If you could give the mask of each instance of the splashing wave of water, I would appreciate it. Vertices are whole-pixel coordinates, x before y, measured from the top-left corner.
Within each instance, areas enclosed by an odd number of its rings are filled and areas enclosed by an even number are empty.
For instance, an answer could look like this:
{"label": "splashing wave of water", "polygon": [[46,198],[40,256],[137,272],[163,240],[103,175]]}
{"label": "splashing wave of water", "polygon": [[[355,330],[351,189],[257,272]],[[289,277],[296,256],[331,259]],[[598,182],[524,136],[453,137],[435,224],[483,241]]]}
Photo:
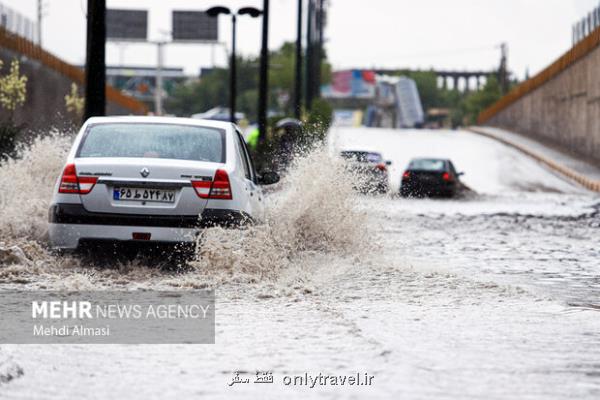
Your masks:
{"label": "splashing wave of water", "polygon": [[355,194],[349,177],[341,162],[331,158],[324,149],[319,148],[296,160],[284,182],[282,191],[272,196],[267,218],[264,224],[253,226],[244,230],[234,231],[215,228],[206,230],[198,239],[197,257],[191,264],[201,271],[212,271],[219,270],[237,274],[265,277],[274,277],[284,268],[289,267],[301,258],[316,253],[324,253],[342,255],[355,254],[369,246],[369,225],[366,213],[357,211],[353,204]]}
{"label": "splashing wave of water", "polygon": [[299,270],[310,263],[305,259],[317,255],[335,255],[344,256],[357,254],[369,244],[369,225],[366,214],[357,210],[353,205],[355,198],[350,178],[340,161],[331,158],[323,148],[316,148],[296,160],[278,191],[269,194],[267,218],[264,223],[241,230],[215,228],[206,230],[199,236],[196,253],[189,262],[191,270],[175,276],[150,270],[137,261],[108,270],[101,265],[86,269],[78,258],[52,256],[47,247],[47,211],[56,179],[59,175],[70,146],[71,137],[54,134],[36,140],[28,147],[22,149],[18,157],[0,165],[0,206],[2,213],[0,224],[0,246],[10,261],[0,259],[0,266],[5,265],[0,275],[4,282],[24,281],[17,283],[38,282],[40,274],[45,276],[43,285],[56,286],[57,282],[74,281],[85,281],[87,286],[96,283],[111,286],[113,281],[129,284],[145,282],[161,286],[201,286],[206,282],[225,282],[241,280],[247,282],[270,281],[277,280],[289,270]]}
{"label": "splashing wave of water", "polygon": [[0,165],[0,209],[2,209],[2,218],[0,224],[0,242],[21,242],[31,240],[43,242],[46,240],[48,207],[52,196],[52,191],[57,178],[60,173],[70,146],[71,138],[57,134],[35,139],[29,147],[22,148],[17,158],[8,160]]}

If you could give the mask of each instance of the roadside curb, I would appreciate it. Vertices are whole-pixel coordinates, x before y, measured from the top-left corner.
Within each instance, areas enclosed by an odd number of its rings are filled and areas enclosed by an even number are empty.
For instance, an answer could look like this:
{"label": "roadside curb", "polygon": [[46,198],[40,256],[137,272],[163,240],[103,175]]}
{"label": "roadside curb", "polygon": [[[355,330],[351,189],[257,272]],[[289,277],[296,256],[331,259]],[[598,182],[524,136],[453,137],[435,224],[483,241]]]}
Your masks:
{"label": "roadside curb", "polygon": [[572,169],[558,163],[526,147],[505,138],[493,134],[478,127],[467,127],[466,130],[495,140],[512,147],[522,152],[540,162],[559,173],[574,181],[589,190],[596,192],[600,192],[600,181],[588,178],[588,177],[577,172]]}

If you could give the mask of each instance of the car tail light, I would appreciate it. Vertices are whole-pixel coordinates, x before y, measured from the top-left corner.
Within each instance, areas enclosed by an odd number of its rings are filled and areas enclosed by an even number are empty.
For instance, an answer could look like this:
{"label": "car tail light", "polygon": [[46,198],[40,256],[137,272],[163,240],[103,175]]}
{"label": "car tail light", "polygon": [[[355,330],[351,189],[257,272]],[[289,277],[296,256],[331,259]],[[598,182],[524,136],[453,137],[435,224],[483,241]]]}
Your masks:
{"label": "car tail light", "polygon": [[210,199],[219,199],[230,200],[232,199],[232,195],[230,183],[228,175],[226,171],[221,169],[218,169],[215,174],[212,184],[209,196]]}
{"label": "car tail light", "polygon": [[192,181],[192,185],[199,197],[206,199],[217,199],[230,200],[232,199],[232,195],[230,183],[228,175],[226,171],[221,169],[218,169],[215,174],[213,181]]}
{"label": "car tail light", "polygon": [[59,188],[59,193],[65,193],[80,194],[84,195],[90,193],[99,178],[86,176],[78,177],[76,171],[75,164],[67,164],[63,171]]}
{"label": "car tail light", "polygon": [[410,178],[410,173],[409,171],[405,171],[403,174],[403,179],[407,179]]}
{"label": "car tail light", "polygon": [[376,168],[381,171],[386,171],[387,169],[386,164],[384,163],[380,163],[376,165]]}
{"label": "car tail light", "polygon": [[448,172],[444,172],[442,176],[442,178],[444,181],[448,181],[448,182],[452,180],[452,179],[449,173]]}
{"label": "car tail light", "polygon": [[192,185],[196,192],[199,198],[205,198],[203,199],[209,198],[212,182],[210,181],[192,181]]}

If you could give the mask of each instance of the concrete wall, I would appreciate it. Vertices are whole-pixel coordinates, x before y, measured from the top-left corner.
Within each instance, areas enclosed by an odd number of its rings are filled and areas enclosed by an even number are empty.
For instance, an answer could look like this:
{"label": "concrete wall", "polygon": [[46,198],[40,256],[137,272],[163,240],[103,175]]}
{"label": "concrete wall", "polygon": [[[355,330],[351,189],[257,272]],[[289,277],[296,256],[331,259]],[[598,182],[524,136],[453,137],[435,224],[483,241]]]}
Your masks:
{"label": "concrete wall", "polygon": [[[33,43],[0,27],[0,58],[4,63],[3,73],[7,73],[10,69],[10,62],[17,58],[20,62],[20,73],[28,76],[26,103],[11,116],[8,112],[0,107],[0,125],[12,117],[15,123],[23,126],[25,133],[40,131],[47,131],[53,128],[64,130],[81,124],[77,117],[67,112],[64,96],[71,92],[71,84],[76,83],[81,90],[85,77],[81,69],[67,63]],[[145,114],[148,112],[147,107],[132,97],[124,95],[113,87],[106,86],[107,100],[107,115]]]}
{"label": "concrete wall", "polygon": [[554,144],[560,148],[600,165],[600,32],[596,31],[583,42],[576,46],[545,70],[516,89],[480,116],[480,124],[495,126],[533,137],[549,144]]}
{"label": "concrete wall", "polygon": [[[0,48],[0,59],[4,62],[3,73],[8,73],[11,61],[15,59],[20,60],[20,72],[28,77],[26,104],[15,111],[14,120],[17,124],[22,125],[28,130],[39,131],[55,127],[62,130],[79,122],[74,115],[67,112],[64,98],[66,94],[70,93],[73,80],[62,74],[44,65],[39,61],[25,57],[11,51]],[[107,102],[107,115],[129,115],[131,111],[113,102]],[[10,115],[0,107],[0,121],[6,120]],[[77,82],[81,94],[81,84]]]}

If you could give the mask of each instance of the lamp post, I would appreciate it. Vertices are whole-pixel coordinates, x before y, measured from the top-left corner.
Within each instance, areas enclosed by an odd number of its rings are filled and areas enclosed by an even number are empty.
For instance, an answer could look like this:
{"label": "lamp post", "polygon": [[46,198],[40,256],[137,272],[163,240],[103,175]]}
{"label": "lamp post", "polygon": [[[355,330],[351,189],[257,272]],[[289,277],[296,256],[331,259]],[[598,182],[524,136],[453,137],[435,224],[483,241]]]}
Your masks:
{"label": "lamp post", "polygon": [[269,17],[269,0],[263,0],[263,13],[262,28],[261,49],[260,58],[259,91],[258,116],[259,138],[259,142],[262,143],[266,140],[267,130],[267,118],[268,96],[268,74],[269,62],[268,39]]}
{"label": "lamp post", "polygon": [[297,21],[297,32],[296,49],[295,72],[295,79],[294,102],[294,114],[296,119],[301,119],[301,115],[302,83],[302,12],[303,0],[298,0]]}
{"label": "lamp post", "polygon": [[263,12],[253,7],[244,7],[239,9],[237,13],[233,13],[229,8],[221,6],[215,6],[206,11],[207,14],[212,17],[216,17],[221,14],[226,15],[231,15],[232,21],[232,47],[230,61],[230,118],[231,122],[235,123],[237,85],[236,64],[236,32],[237,16],[248,15],[253,18],[260,16]]}
{"label": "lamp post", "polygon": [[88,0],[87,27],[87,45],[85,75],[85,104],[84,121],[88,118],[95,116],[101,116],[105,115],[106,96],[105,94],[106,78],[105,55],[106,29],[106,0]]}

